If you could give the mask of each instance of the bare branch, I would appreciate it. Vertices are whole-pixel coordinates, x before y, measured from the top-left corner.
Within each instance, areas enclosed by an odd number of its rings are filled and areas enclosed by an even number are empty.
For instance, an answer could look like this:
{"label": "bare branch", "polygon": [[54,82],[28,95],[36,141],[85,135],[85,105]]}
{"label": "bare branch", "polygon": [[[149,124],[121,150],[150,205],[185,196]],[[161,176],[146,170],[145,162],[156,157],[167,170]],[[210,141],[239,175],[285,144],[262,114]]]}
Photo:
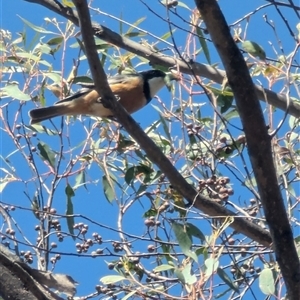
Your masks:
{"label": "bare branch", "polygon": [[1,245],[0,246],[0,267],[1,271],[0,290],[0,296],[4,297],[4,299],[16,299],[16,295],[18,295],[18,299],[31,300],[39,299],[48,300],[55,300],[64,299],[56,295],[45,288],[32,277],[30,273],[31,268],[24,263],[20,261],[20,259],[9,251],[8,249]]}

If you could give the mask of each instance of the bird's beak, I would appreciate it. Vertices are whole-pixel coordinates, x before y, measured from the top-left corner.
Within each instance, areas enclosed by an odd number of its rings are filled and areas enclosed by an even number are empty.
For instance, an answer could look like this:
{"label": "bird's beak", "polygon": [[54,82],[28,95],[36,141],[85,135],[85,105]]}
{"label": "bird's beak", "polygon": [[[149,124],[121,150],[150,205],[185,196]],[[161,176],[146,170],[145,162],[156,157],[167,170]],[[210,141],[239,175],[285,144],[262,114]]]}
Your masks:
{"label": "bird's beak", "polygon": [[166,73],[165,79],[165,83],[169,91],[171,90],[172,86],[172,81],[179,81],[181,79],[180,74],[174,71],[172,72],[170,72]]}

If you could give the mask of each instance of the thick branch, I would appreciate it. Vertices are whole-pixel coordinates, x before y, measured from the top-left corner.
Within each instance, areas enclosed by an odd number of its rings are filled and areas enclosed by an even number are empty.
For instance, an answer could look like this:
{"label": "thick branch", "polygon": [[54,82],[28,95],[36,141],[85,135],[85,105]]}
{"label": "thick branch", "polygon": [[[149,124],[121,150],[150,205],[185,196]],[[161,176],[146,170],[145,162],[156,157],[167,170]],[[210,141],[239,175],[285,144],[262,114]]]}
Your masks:
{"label": "thick branch", "polygon": [[300,300],[300,265],[299,260],[295,246],[291,229],[278,183],[271,150],[271,139],[268,133],[264,118],[255,90],[254,86],[244,59],[232,38],[224,17],[216,1],[214,0],[195,0],[196,4],[225,67],[229,83],[234,93],[237,106],[245,132],[250,159],[252,164],[260,196],[263,206],[267,222],[269,226],[274,246],[276,257],[286,283],[289,299]]}
{"label": "thick branch", "polygon": [[[152,51],[152,50],[142,45],[127,38],[123,37],[111,30],[103,26],[98,25],[97,23],[93,23],[94,34],[105,41],[149,60],[151,64],[157,64],[168,67],[179,66],[181,72],[188,74],[193,74],[207,78],[217,83],[222,84],[226,75],[224,71],[216,69],[208,65],[195,62],[189,65],[184,61]],[[62,4],[54,0],[23,0],[29,2],[39,4],[72,21],[75,25],[79,25],[78,14],[71,9],[63,6]],[[255,91],[260,100],[264,101],[286,112],[288,100],[285,95],[276,93],[272,91],[255,85]],[[296,117],[300,117],[300,104],[290,99],[289,110],[289,114],[290,114]]]}
{"label": "thick branch", "polygon": [[59,300],[64,299],[56,295],[43,286],[33,278],[29,272],[30,268],[25,263],[21,262],[19,258],[13,254],[7,249],[4,246],[0,245],[0,268],[1,272],[0,289],[0,298],[3,297],[4,299],[37,300]]}

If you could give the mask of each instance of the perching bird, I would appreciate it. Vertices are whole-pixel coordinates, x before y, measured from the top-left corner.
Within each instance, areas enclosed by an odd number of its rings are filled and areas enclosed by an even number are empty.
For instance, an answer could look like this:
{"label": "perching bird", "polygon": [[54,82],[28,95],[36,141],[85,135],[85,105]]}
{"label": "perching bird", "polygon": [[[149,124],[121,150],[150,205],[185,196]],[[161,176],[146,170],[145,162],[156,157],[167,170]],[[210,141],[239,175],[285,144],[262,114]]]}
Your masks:
{"label": "perching bird", "polygon": [[[165,73],[159,70],[149,70],[134,74],[118,75],[107,79],[112,91],[117,97],[124,108],[131,114],[142,108],[151,101],[151,100],[160,89],[165,85],[170,89],[170,82],[173,80],[178,80],[178,76],[171,73]],[[104,107],[98,94],[93,85],[80,90],[76,93],[68,97],[57,102],[52,106],[34,109],[29,112],[31,120],[30,124],[34,124],[55,117],[65,115],[80,115],[80,114],[106,118],[113,117],[112,111]]]}

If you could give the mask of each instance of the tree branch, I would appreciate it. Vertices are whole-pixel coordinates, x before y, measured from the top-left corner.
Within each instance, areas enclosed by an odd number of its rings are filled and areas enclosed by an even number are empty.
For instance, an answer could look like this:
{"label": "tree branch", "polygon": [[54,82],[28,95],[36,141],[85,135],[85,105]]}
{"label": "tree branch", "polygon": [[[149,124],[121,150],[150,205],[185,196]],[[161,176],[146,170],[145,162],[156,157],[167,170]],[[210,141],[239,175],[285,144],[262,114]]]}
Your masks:
{"label": "tree branch", "polygon": [[265,212],[266,220],[269,226],[274,246],[274,250],[286,284],[289,299],[300,300],[300,264],[293,238],[292,232],[286,212],[278,182],[271,149],[271,138],[268,133],[263,114],[255,91],[255,87],[250,76],[245,60],[231,36],[229,28],[216,0],[195,0],[198,9],[206,25],[212,40],[220,56],[226,70],[228,81],[233,91],[238,109],[246,136],[248,150],[262,204]]}
{"label": "tree branch", "polygon": [[0,245],[0,268],[1,272],[0,289],[0,298],[3,297],[4,299],[37,300],[61,300],[63,299],[43,286],[30,274],[31,268],[25,263],[20,260],[17,256],[13,254],[6,248],[2,245]]}

